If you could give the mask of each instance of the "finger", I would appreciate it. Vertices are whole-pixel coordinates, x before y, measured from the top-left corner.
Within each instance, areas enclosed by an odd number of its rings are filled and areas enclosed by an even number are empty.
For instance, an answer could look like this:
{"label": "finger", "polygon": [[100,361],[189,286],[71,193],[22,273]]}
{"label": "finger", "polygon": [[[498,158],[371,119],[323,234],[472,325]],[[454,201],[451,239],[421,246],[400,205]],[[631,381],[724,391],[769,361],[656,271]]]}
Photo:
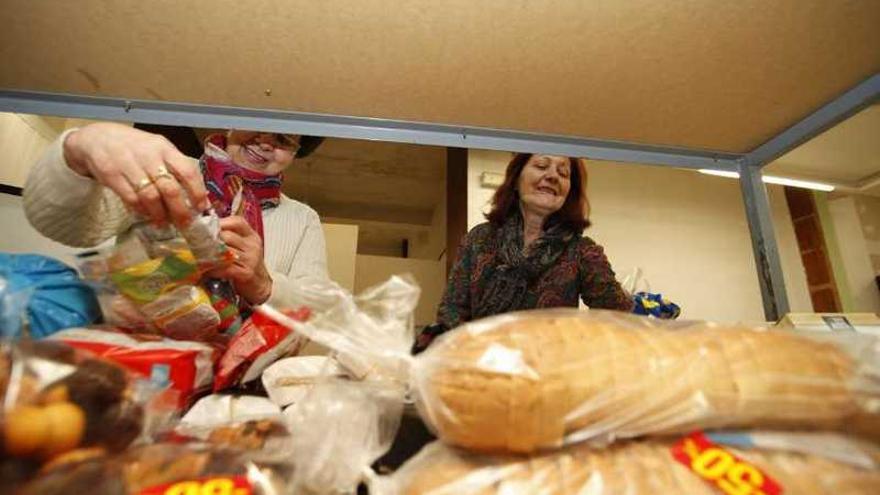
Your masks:
{"label": "finger", "polygon": [[176,225],[182,227],[187,227],[191,222],[194,214],[187,204],[184,190],[173,175],[168,173],[164,173],[160,170],[158,165],[154,165],[148,172],[153,179],[154,188],[146,188],[145,190],[155,189],[161,197],[161,201],[167,210],[171,220]]}
{"label": "finger", "polygon": [[103,177],[102,184],[112,190],[122,201],[128,209],[145,218],[149,218],[149,214],[140,203],[139,199],[130,182],[120,173],[115,174]]}
{"label": "finger", "polygon": [[220,226],[223,231],[234,232],[243,237],[250,237],[257,234],[243,217],[236,215],[231,216],[220,219]]}
{"label": "finger", "polygon": [[121,153],[115,160],[115,168],[121,176],[129,189],[134,193],[137,204],[134,209],[147,218],[160,223],[166,221],[166,213],[158,194],[153,185],[149,182],[149,178],[143,170],[137,165],[131,157]]}
{"label": "finger", "polygon": [[192,161],[181,153],[176,148],[172,148],[165,153],[163,158],[166,166],[171,174],[175,176],[185,191],[193,207],[200,211],[206,210],[209,206],[207,195],[203,177],[197,167],[193,165]]}
{"label": "finger", "polygon": [[236,232],[228,230],[222,230],[219,234],[219,238],[228,246],[237,250],[244,252],[247,248],[246,238],[242,236]]}

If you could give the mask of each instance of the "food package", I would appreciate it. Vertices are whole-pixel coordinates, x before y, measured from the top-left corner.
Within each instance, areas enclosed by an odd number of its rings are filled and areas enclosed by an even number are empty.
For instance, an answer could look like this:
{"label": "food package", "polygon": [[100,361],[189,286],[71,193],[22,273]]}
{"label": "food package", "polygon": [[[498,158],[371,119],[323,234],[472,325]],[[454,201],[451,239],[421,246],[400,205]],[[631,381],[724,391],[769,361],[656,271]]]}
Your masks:
{"label": "food package", "polygon": [[291,436],[280,407],[263,397],[255,396],[210,395],[199,400],[187,413],[176,427],[174,433],[176,438],[194,439],[217,447],[252,451],[261,454],[257,457],[262,460],[277,459],[287,459],[291,450]]}
{"label": "food package", "polygon": [[[308,341],[303,335],[259,313],[255,313],[242,325],[240,330],[231,338],[216,366],[216,376],[213,387],[215,392],[226,389],[241,383],[247,383],[258,378],[264,369],[282,357],[297,354]],[[301,308],[295,311],[288,311],[285,315],[297,321],[306,321],[310,314],[309,308]]]}
{"label": "food package", "polygon": [[194,215],[194,220],[186,230],[179,232],[173,227],[157,227],[144,222],[136,223],[127,235],[111,248],[84,253],[80,258],[80,271],[94,286],[107,322],[114,325],[141,330],[155,329],[167,336],[182,340],[210,340],[219,333],[234,333],[240,323],[238,312],[238,297],[228,282],[205,277],[206,272],[234,261],[234,255],[219,238],[219,224],[216,215]]}
{"label": "food package", "polygon": [[34,338],[43,338],[63,328],[91,324],[100,317],[100,309],[93,290],[81,280],[74,269],[55,259],[35,254],[20,254],[0,253],[0,337],[15,338],[26,336]]}
{"label": "food package", "polygon": [[178,393],[178,408],[183,409],[189,405],[196,395],[210,389],[213,379],[213,368],[216,349],[204,343],[174,340],[152,335],[127,334],[109,329],[97,329],[76,328],[60,331],[51,338],[63,342],[73,347],[86,350],[119,364],[127,369],[148,379],[160,387],[168,386]]}
{"label": "food package", "polygon": [[344,378],[347,374],[334,358],[329,356],[299,356],[279,360],[264,370],[261,378],[263,386],[271,400],[279,406],[285,407],[303,400],[314,385],[318,382],[328,377]]}
{"label": "food package", "polygon": [[468,323],[438,338],[429,349],[414,360],[411,379],[420,413],[442,441],[477,451],[526,453],[586,440],[604,444],[619,438],[713,428],[849,429],[876,436],[880,427],[880,339],[854,334],[808,335],[734,325],[717,325],[704,322],[670,322],[613,312],[558,309],[510,313]]}
{"label": "food package", "polygon": [[590,495],[730,494],[803,495],[866,495],[880,493],[880,476],[876,446],[841,439],[849,453],[860,453],[871,465],[852,464],[824,456],[819,448],[810,453],[756,446],[731,448],[704,434],[695,434],[682,439],[660,439],[624,442],[602,449],[593,449],[583,444],[548,453],[526,457],[514,456],[491,456],[460,451],[437,442],[429,445],[390,477],[375,480],[371,495],[496,495],[519,494]]}
{"label": "food package", "polygon": [[0,344],[0,397],[2,404],[0,411],[0,437],[3,454],[0,458],[0,469],[10,484],[28,478],[44,463],[75,449],[89,447],[111,452],[121,451],[154,426],[160,415],[160,402],[155,389],[114,364],[58,342],[43,341]]}
{"label": "food package", "polygon": [[71,493],[87,493],[91,495],[178,495],[201,494],[258,495],[287,495],[291,493],[288,489],[292,468],[288,462],[255,460],[246,450],[221,448],[210,443],[188,442],[164,442],[133,448],[115,455],[83,451],[77,451],[42,470],[38,476],[18,491],[17,495],[67,495]]}

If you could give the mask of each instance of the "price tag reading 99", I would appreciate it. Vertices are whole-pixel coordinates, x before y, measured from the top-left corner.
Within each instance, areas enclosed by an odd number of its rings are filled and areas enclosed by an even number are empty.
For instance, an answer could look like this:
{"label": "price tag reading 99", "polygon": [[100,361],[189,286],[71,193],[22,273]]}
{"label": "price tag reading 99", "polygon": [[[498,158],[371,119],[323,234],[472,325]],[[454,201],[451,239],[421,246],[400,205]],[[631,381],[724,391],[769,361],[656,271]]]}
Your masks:
{"label": "price tag reading 99", "polygon": [[250,483],[245,476],[234,476],[232,477],[208,477],[192,480],[183,481],[151,487],[141,491],[139,495],[253,495],[253,491]]}
{"label": "price tag reading 99", "polygon": [[672,447],[672,454],[674,458],[725,494],[730,495],[782,495],[782,489],[779,484],[754,465],[745,460],[739,458],[727,450],[713,443],[701,432],[697,432],[686,437]]}

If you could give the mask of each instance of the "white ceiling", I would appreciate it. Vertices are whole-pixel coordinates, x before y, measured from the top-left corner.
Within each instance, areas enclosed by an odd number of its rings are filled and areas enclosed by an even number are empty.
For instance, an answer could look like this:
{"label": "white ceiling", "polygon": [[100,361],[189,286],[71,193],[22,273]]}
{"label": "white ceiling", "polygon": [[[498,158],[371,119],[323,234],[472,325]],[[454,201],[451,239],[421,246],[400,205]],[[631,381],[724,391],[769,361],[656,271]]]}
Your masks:
{"label": "white ceiling", "polygon": [[383,254],[400,256],[402,240],[424,234],[429,230],[435,209],[445,198],[446,149],[439,147],[343,139],[327,139],[313,155],[297,161],[285,174],[284,193],[308,204],[326,221],[355,224],[359,226],[359,251],[363,254]]}
{"label": "white ceiling", "polygon": [[832,184],[844,190],[849,190],[876,195],[880,195],[880,138],[880,104],[869,107],[833,128],[779,158],[765,168],[765,173],[787,177],[808,179]]}

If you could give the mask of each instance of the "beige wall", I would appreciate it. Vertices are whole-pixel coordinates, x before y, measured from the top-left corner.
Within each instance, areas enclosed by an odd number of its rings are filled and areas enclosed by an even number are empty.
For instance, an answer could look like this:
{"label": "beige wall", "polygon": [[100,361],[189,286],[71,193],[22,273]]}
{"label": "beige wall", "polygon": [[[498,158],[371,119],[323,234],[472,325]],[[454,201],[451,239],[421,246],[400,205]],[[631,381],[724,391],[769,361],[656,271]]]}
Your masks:
{"label": "beige wall", "polygon": [[855,205],[864,238],[867,244],[869,256],[870,256],[874,274],[880,276],[880,198],[863,195],[855,196]]}
{"label": "beige wall", "polygon": [[435,320],[436,311],[445,283],[441,275],[441,266],[440,262],[425,260],[366,255],[358,255],[356,265],[355,292],[359,293],[365,289],[386,281],[391,275],[408,273],[412,275],[421,288],[421,296],[415,312],[415,322],[418,327],[431,323]]}
{"label": "beige wall", "polygon": [[58,135],[59,131],[42,118],[37,116],[8,113],[0,113],[0,148],[3,157],[0,161],[0,183],[17,187],[23,187],[29,168],[39,157],[48,144],[52,142]]}
{"label": "beige wall", "polygon": [[330,278],[348,290],[353,292],[355,285],[355,268],[357,251],[358,229],[357,225],[348,225],[324,223],[322,225],[325,238],[327,257],[327,265]]}
{"label": "beige wall", "polygon": [[[843,275],[843,280],[837,280],[837,284],[846,284],[849,299],[846,310],[856,312],[880,312],[880,294],[875,281],[876,269],[872,264],[872,250],[876,248],[877,242],[867,238],[862,219],[872,204],[875,198],[865,198],[853,196],[838,196],[828,200],[828,209],[831,219]],[[870,219],[869,227],[876,224],[880,217]],[[871,235],[877,235],[875,230]]]}
{"label": "beige wall", "polygon": [[[589,188],[593,226],[585,233],[603,246],[620,280],[635,267],[641,267],[653,291],[662,293],[683,307],[683,317],[730,321],[762,321],[764,317],[750,239],[738,182],[734,180],[704,175],[692,171],[657,167],[589,162]],[[798,253],[792,225],[782,191],[779,187],[770,187],[769,193],[787,288],[792,311],[812,311],[803,268]],[[494,190],[479,187],[481,172],[503,173],[510,157],[509,153],[472,150],[469,154],[468,186],[469,228],[483,221],[482,213]]]}

